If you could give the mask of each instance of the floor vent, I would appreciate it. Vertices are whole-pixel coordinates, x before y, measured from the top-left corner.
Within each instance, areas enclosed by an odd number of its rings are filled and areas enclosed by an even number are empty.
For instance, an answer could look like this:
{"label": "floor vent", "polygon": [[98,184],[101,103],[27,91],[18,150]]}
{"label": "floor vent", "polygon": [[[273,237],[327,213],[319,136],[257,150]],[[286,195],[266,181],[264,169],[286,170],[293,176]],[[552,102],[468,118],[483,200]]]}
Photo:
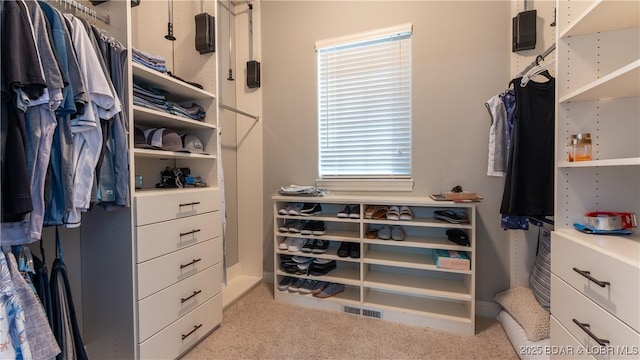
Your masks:
{"label": "floor vent", "polygon": [[362,311],[362,315],[379,319],[383,318],[382,317],[382,311],[370,310],[363,309]]}
{"label": "floor vent", "polygon": [[352,314],[359,315],[361,314],[361,310],[362,309],[349,306],[343,306],[343,312]]}

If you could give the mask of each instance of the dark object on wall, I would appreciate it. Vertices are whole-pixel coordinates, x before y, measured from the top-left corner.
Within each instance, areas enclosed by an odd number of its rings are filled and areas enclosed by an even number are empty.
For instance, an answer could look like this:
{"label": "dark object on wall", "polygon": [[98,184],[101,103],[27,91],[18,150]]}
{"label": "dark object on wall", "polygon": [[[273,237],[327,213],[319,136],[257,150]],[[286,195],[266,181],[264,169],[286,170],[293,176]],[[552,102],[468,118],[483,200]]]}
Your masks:
{"label": "dark object on wall", "polygon": [[201,54],[215,52],[215,18],[207,13],[202,13],[195,15],[195,24],[196,28],[195,43],[196,50]]}
{"label": "dark object on wall", "polygon": [[250,88],[260,88],[260,62],[253,60],[249,60],[251,61],[247,61],[247,86]]}
{"label": "dark object on wall", "polygon": [[512,52],[515,52],[523,50],[534,49],[536,46],[536,26],[537,10],[530,10],[528,11],[521,12],[512,19]]}
{"label": "dark object on wall", "polygon": [[173,32],[173,0],[169,0],[168,3],[168,24],[167,35],[165,35],[165,39],[172,41],[175,41],[176,39]]}

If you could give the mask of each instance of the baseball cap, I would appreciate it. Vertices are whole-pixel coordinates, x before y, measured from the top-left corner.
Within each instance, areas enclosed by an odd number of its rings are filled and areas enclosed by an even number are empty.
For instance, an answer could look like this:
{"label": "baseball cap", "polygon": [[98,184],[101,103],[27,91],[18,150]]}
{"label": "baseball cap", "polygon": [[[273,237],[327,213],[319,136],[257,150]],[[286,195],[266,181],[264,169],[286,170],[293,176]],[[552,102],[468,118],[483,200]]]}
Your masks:
{"label": "baseball cap", "polygon": [[135,127],[134,136],[134,147],[137,148],[154,149],[154,147],[148,144],[147,144],[144,132],[143,130],[137,127]]}
{"label": "baseball cap", "polygon": [[176,132],[165,128],[152,128],[144,131],[146,143],[154,148],[169,151],[190,152],[183,147],[181,138]]}
{"label": "baseball cap", "polygon": [[181,136],[183,148],[193,153],[197,153],[209,155],[204,150],[204,146],[201,140],[197,136],[190,134],[185,134]]}

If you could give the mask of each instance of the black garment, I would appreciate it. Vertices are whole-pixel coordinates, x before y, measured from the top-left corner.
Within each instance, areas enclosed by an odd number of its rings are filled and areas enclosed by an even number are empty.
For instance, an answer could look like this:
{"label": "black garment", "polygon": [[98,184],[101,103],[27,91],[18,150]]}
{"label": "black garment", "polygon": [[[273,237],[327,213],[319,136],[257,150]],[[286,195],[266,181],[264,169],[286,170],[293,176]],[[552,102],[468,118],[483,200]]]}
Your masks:
{"label": "black garment", "polygon": [[520,86],[521,78],[513,80],[516,100],[516,108],[504,190],[500,212],[504,215],[539,216],[552,216],[554,201],[554,156],[555,78],[541,84],[530,80],[525,87]]}

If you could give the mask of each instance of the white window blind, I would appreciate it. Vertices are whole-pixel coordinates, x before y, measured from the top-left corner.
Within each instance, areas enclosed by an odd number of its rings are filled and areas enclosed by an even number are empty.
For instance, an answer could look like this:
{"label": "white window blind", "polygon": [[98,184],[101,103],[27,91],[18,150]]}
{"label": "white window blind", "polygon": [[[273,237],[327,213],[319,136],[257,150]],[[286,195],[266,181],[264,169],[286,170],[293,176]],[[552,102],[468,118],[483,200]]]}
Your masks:
{"label": "white window blind", "polygon": [[321,178],[409,178],[411,173],[411,24],[337,39],[316,42],[318,69],[319,153],[319,173]]}

